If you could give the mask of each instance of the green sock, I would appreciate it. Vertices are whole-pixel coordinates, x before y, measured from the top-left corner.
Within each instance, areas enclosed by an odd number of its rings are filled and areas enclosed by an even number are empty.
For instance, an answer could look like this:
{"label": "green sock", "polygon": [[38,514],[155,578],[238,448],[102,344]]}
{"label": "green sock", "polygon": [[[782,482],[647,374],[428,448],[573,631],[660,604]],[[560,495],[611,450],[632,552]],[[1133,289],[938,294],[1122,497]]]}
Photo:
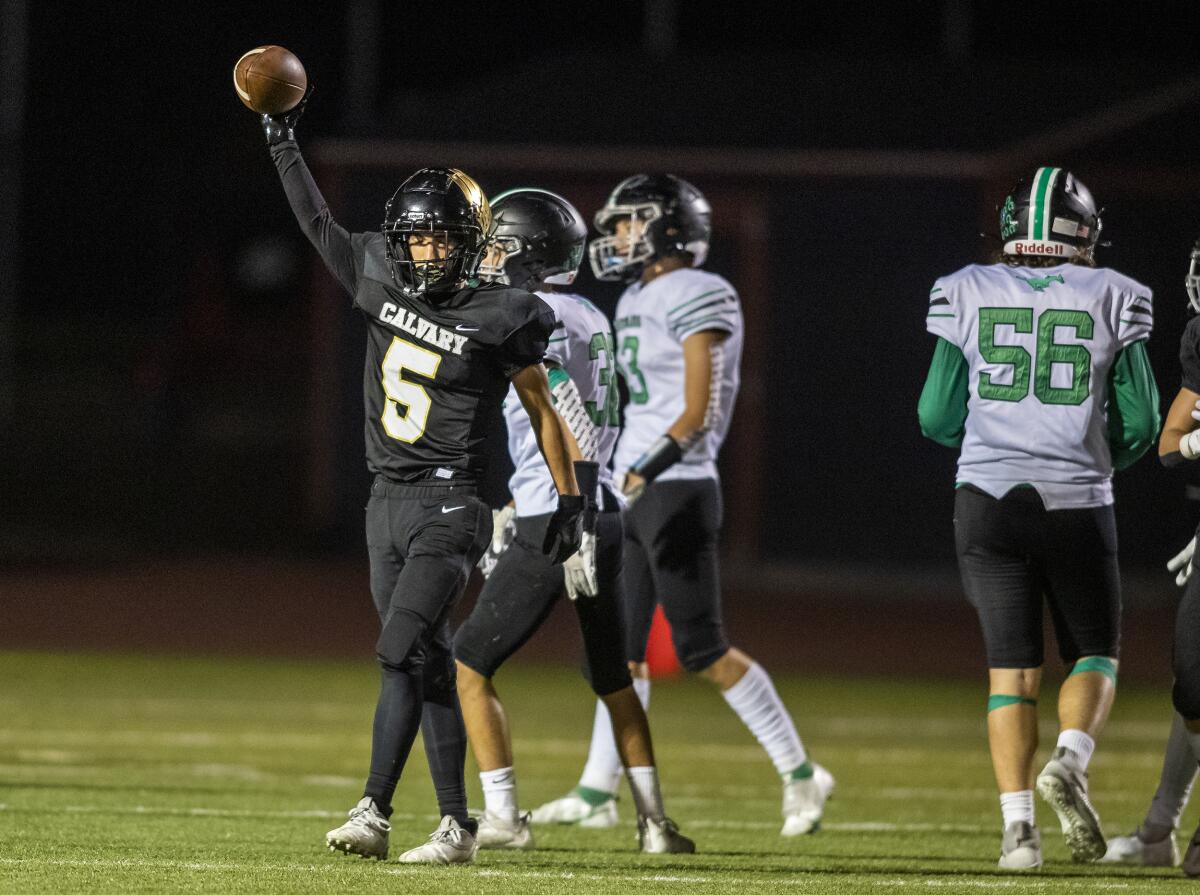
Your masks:
{"label": "green sock", "polygon": [[580,785],[577,785],[573,791],[591,806],[597,807],[615,798],[614,794]]}
{"label": "green sock", "polygon": [[1067,677],[1080,673],[1095,672],[1103,674],[1115,683],[1117,678],[1117,667],[1111,658],[1100,656],[1089,656],[1080,659],[1073,666]]}
{"label": "green sock", "polygon": [[1014,695],[1008,695],[996,694],[988,697],[987,708],[988,713],[1011,705],[1025,705],[1036,706],[1037,702],[1035,699]]}
{"label": "green sock", "polygon": [[806,760],[803,764],[796,768],[786,775],[786,780],[802,780],[811,778],[814,772],[811,762]]}

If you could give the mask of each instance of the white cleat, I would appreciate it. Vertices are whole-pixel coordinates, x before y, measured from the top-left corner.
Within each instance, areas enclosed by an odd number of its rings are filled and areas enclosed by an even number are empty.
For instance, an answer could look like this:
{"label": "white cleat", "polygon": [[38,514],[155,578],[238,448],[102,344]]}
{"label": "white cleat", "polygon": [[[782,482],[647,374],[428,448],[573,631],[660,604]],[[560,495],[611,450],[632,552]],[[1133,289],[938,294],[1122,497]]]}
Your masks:
{"label": "white cleat", "polygon": [[388,854],[390,825],[370,797],[363,797],[349,813],[349,821],[326,834],[326,842],[330,850],[359,855],[363,857],[385,860]]}
{"label": "white cleat", "polygon": [[1024,871],[1039,869],[1043,864],[1041,848],[1040,832],[1036,826],[1023,821],[1019,821],[1011,824],[1004,830],[1001,855],[997,865],[1002,869]]}
{"label": "white cleat", "polygon": [[1055,811],[1059,819],[1064,837],[1075,861],[1082,863],[1097,861],[1106,854],[1106,846],[1098,816],[1088,797],[1088,778],[1063,762],[1067,751],[1065,747],[1057,747],[1050,760],[1038,776],[1036,782],[1038,793]]}
{"label": "white cleat", "polygon": [[814,763],[812,777],[800,780],[790,780],[784,783],[783,806],[784,825],[781,831],[781,836],[790,837],[814,833],[819,829],[825,803],[831,796],[835,786],[835,781],[831,773],[821,765]]}
{"label": "white cleat", "polygon": [[638,839],[641,852],[649,854],[690,854],[695,852],[695,842],[680,833],[676,824],[669,817],[657,821],[641,815],[638,820]]}
{"label": "white cleat", "polygon": [[442,819],[438,827],[425,843],[402,853],[397,861],[401,863],[421,863],[442,865],[457,864],[468,864],[472,862],[477,849],[476,839],[472,833],[457,823],[452,816],[446,815]]}
{"label": "white cleat", "polygon": [[576,792],[572,791],[565,796],[542,805],[531,813],[532,824],[569,824],[586,828],[607,829],[616,827],[618,823],[618,816],[615,796],[598,805],[593,805],[584,799]]}
{"label": "white cleat", "polygon": [[535,848],[529,813],[519,815],[514,822],[490,812],[485,812],[478,820],[478,828],[475,837],[478,849],[530,849]]}
{"label": "white cleat", "polygon": [[1142,838],[1143,832],[1140,827],[1131,834],[1114,838],[1108,841],[1106,854],[1099,860],[1106,863],[1121,863],[1145,866],[1173,867],[1180,865],[1180,855],[1173,831],[1163,838],[1155,841],[1148,841]]}

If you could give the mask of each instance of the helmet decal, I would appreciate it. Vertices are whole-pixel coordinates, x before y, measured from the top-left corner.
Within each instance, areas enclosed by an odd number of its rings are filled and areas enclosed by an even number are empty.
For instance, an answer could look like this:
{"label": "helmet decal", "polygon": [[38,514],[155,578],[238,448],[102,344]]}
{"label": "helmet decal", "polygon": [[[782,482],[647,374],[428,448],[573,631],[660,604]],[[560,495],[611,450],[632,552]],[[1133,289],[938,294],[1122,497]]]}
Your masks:
{"label": "helmet decal", "polygon": [[477,212],[480,228],[486,236],[490,235],[492,228],[492,212],[487,198],[478,182],[461,170],[456,168],[449,169],[451,182],[458,187],[471,205],[479,210]]}

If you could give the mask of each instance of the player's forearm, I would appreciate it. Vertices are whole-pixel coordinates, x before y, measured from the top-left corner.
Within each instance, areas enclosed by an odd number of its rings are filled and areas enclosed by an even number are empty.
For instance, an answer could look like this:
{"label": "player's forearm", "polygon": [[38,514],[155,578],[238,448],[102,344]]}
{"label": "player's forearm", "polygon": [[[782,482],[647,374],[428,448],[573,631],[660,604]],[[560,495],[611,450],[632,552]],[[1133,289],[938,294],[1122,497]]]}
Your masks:
{"label": "player's forearm", "polygon": [[539,447],[549,469],[557,491],[561,494],[578,495],[579,491],[575,477],[573,463],[583,458],[576,441],[569,428],[558,414],[551,407],[548,413],[543,413],[540,420],[536,421],[533,427]]}
{"label": "player's forearm", "polygon": [[1197,424],[1191,413],[1196,410],[1200,394],[1185,387],[1180,389],[1167,412],[1167,417],[1159,439],[1158,450],[1160,461],[1166,466],[1171,467],[1180,465],[1193,458],[1184,454],[1182,450],[1184,439],[1190,436]]}
{"label": "player's forearm", "polygon": [[290,206],[302,230],[321,256],[326,265],[346,290],[353,293],[356,280],[350,234],[335,221],[326,202],[308,168],[295,141],[288,140],[272,145],[270,151]]}
{"label": "player's forearm", "polygon": [[714,426],[720,411],[719,398],[725,360],[722,333],[706,332],[689,337],[684,344],[685,373],[684,378],[684,410],[664,434],[677,443],[684,453],[701,440]]}
{"label": "player's forearm", "polygon": [[523,368],[513,377],[512,382],[527,414],[540,451],[546,463],[559,494],[579,495],[578,487],[575,479],[573,462],[583,458],[578,445],[567,424],[555,410],[545,367],[539,363]]}

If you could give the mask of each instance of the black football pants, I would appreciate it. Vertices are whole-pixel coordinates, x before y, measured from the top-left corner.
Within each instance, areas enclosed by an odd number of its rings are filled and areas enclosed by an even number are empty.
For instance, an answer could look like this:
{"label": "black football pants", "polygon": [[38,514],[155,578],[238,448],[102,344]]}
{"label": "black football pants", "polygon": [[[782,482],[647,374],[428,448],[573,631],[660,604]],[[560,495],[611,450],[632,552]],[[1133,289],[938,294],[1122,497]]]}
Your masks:
{"label": "black football pants", "polygon": [[[554,565],[541,549],[550,515],[517,517],[515,538],[489,577],[469,618],[459,627],[454,640],[455,658],[487,679],[539,629],[565,590],[563,565]],[[586,659],[584,674],[595,693],[603,697],[633,685],[624,651],[620,583],[622,544],[621,513],[612,510],[598,514],[596,551],[598,592],[594,598],[580,597],[573,602],[583,639]]]}
{"label": "black football pants", "polygon": [[954,521],[959,568],[966,595],[978,613],[990,668],[1037,668],[1043,664],[1043,600],[1049,608],[1061,658],[1068,665],[1087,655],[1118,658],[1121,610],[1115,517],[1112,505],[1078,509],[1047,510],[1037,492],[1031,487],[1015,487],[999,500],[966,483],[956,490]]}
{"label": "black football pants", "polygon": [[461,825],[467,822],[464,771],[466,735],[456,689],[448,616],[492,534],[491,511],[470,486],[404,485],[376,477],[365,513],[372,595],[382,624],[376,647],[382,681],[374,722],[370,772],[364,793],[390,814],[392,796],[420,727],[441,815],[453,815]]}
{"label": "black football pants", "polygon": [[625,594],[626,654],[633,662],[644,662],[655,607],[660,604],[669,623],[676,653],[685,670],[702,672],[730,649],[723,623],[718,551],[723,512],[719,485],[714,479],[658,481],[649,486],[642,497],[624,515],[625,532],[623,581]]}

